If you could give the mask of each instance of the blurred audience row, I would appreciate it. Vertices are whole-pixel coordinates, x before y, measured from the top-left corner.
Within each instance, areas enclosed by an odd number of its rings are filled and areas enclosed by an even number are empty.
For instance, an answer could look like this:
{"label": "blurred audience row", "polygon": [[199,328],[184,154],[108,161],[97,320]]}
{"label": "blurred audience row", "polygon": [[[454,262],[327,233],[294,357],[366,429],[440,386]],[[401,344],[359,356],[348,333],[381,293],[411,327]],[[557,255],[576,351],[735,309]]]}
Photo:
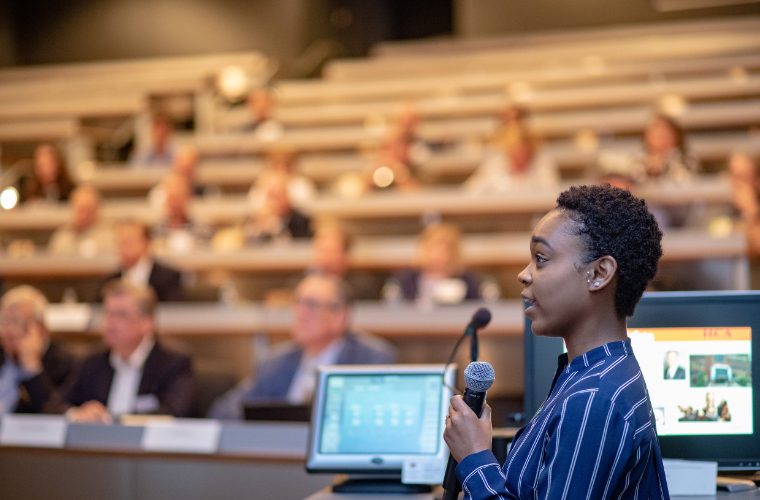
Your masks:
{"label": "blurred audience row", "polygon": [[16,287],[5,293],[0,301],[0,415],[11,413],[64,413],[70,421],[110,424],[130,414],[155,414],[179,417],[205,417],[208,411],[213,418],[242,419],[244,404],[267,402],[305,404],[310,402],[315,383],[315,366],[334,364],[393,364],[397,358],[395,349],[383,340],[354,332],[349,325],[350,294],[340,279],[328,275],[312,274],[303,279],[296,288],[296,298],[292,328],[292,341],[276,347],[254,372],[225,394],[212,394],[208,401],[202,401],[197,389],[197,380],[189,357],[166,346],[156,338],[155,310],[156,298],[151,288],[124,280],[112,280],[105,286],[102,331],[103,348],[81,360],[70,353],[63,344],[51,339],[45,323],[47,300],[37,289],[26,285]]}
{"label": "blurred audience row", "polygon": [[[640,184],[649,180],[668,179],[679,182],[687,181],[700,172],[698,162],[687,150],[684,133],[675,120],[665,115],[656,115],[644,132],[640,148],[609,147],[599,143],[599,138],[593,132],[587,137],[579,134],[579,147],[598,151],[587,171],[592,179],[613,180],[630,185]],[[541,145],[540,139],[530,130],[525,109],[511,107],[502,114],[500,127],[484,147],[480,166],[461,186],[469,193],[504,192],[517,188],[554,186],[560,181],[560,174],[555,160]],[[382,141],[369,152],[369,165],[365,172],[349,172],[339,176],[332,185],[332,192],[342,197],[358,197],[371,190],[386,189],[412,191],[421,188],[417,168],[431,157],[432,151],[443,148],[441,144],[430,144],[417,135],[419,114],[413,105],[407,105],[397,115],[390,127],[383,126]],[[158,114],[154,117],[149,148],[134,151],[130,162],[135,168],[172,167],[172,172],[187,179],[193,195],[203,195],[211,187],[197,184],[196,173],[199,160],[198,152],[189,147],[178,147],[173,138],[172,122],[166,115]],[[36,200],[58,201],[68,199],[73,185],[60,155],[52,145],[44,144],[35,151],[33,173],[19,182],[21,203]],[[295,172],[296,151],[273,145],[266,157],[267,172],[287,176],[289,198],[296,205],[309,200],[318,192],[313,181]],[[264,104],[252,106],[258,110],[251,126],[257,129],[272,121]],[[254,200],[261,189],[254,186],[250,194]],[[268,101],[272,98],[252,97],[253,102]],[[155,200],[158,193],[152,193],[151,199]]]}

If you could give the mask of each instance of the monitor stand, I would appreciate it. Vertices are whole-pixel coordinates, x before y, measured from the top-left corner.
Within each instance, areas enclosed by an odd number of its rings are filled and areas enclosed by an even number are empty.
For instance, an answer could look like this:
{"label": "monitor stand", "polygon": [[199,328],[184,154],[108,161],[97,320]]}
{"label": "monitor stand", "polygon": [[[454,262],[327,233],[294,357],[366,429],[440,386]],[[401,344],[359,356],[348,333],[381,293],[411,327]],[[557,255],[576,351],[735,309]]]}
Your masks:
{"label": "monitor stand", "polygon": [[405,484],[401,482],[401,476],[389,476],[375,477],[359,476],[361,477],[350,477],[345,481],[332,487],[334,493],[364,493],[387,494],[409,494],[430,493],[432,490],[432,486],[425,484]]}

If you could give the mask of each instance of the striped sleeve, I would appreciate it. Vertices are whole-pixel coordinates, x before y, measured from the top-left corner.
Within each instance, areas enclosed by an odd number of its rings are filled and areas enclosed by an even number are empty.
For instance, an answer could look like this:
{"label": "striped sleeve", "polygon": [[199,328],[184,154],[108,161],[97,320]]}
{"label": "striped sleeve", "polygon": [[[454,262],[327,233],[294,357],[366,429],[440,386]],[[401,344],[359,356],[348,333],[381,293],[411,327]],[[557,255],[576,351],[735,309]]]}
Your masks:
{"label": "striped sleeve", "polygon": [[493,499],[512,500],[518,498],[508,492],[506,486],[506,479],[502,470],[491,450],[484,451],[467,456],[458,465],[455,471],[462,485],[462,489],[466,499],[479,500]]}

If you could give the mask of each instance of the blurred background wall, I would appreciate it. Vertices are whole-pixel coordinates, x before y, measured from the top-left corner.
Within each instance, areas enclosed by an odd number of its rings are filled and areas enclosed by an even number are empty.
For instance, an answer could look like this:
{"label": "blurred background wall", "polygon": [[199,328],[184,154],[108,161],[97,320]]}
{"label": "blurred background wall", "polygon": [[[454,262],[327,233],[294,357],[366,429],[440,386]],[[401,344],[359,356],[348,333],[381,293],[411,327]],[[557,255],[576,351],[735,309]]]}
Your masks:
{"label": "blurred background wall", "polygon": [[546,30],[760,13],[759,3],[658,12],[649,0],[420,0],[213,0],[1,0],[0,5],[0,66],[181,55],[243,50],[259,50],[280,60],[288,77],[288,71],[303,71],[301,59],[334,56],[364,56],[377,41],[440,36],[469,37],[534,30]]}

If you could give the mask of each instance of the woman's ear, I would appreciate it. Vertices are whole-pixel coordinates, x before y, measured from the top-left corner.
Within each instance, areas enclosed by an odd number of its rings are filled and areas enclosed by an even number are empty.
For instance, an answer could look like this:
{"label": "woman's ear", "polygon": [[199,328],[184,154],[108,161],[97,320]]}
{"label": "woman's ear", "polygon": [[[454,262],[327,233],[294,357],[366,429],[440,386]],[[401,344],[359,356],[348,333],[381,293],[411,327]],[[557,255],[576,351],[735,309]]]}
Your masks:
{"label": "woman's ear", "polygon": [[589,264],[590,269],[587,272],[587,279],[590,292],[591,291],[601,290],[608,286],[612,281],[616,273],[617,267],[617,261],[611,256],[604,256]]}

